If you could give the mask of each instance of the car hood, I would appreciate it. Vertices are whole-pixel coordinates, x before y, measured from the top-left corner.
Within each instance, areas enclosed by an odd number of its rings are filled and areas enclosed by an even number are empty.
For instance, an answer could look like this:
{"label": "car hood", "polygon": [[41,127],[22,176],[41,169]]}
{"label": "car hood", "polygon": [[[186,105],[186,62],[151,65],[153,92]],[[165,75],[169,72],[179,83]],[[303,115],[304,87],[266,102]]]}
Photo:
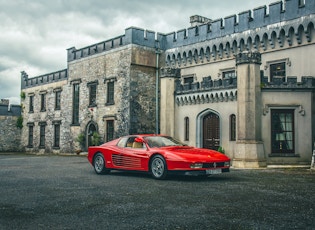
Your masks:
{"label": "car hood", "polygon": [[174,159],[174,160],[178,159],[192,161],[226,161],[230,160],[227,156],[219,152],[214,150],[198,148],[186,146],[173,146],[171,147],[164,147],[165,155],[169,160]]}

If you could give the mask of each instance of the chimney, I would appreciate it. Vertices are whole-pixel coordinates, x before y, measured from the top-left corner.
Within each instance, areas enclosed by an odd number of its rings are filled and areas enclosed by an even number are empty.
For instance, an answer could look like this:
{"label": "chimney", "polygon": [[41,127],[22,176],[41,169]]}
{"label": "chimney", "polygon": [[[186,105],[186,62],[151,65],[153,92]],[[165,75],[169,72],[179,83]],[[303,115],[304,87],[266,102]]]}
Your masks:
{"label": "chimney", "polygon": [[211,23],[212,21],[211,19],[198,15],[194,15],[190,17],[190,19],[191,27],[198,26],[204,24]]}

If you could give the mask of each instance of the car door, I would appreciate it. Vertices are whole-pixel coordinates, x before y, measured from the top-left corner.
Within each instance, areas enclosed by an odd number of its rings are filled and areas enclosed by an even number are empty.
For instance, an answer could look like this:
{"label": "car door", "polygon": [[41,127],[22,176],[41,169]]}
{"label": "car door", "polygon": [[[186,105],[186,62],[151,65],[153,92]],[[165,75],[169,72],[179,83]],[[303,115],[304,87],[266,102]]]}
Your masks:
{"label": "car door", "polygon": [[136,136],[133,136],[128,138],[124,147],[119,149],[122,150],[116,154],[113,154],[112,158],[113,162],[114,165],[119,168],[131,170],[144,170],[148,159],[147,149],[144,143],[140,143],[135,141]]}

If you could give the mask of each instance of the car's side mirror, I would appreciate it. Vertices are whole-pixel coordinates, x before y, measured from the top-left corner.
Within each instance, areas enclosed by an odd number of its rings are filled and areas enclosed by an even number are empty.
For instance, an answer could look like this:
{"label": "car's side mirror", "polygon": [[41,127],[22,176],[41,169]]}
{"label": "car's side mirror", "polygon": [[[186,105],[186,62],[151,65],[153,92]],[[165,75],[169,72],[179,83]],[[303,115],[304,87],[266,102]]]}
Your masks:
{"label": "car's side mirror", "polygon": [[138,143],[143,143],[144,142],[142,138],[137,137],[137,139],[136,137],[134,141]]}

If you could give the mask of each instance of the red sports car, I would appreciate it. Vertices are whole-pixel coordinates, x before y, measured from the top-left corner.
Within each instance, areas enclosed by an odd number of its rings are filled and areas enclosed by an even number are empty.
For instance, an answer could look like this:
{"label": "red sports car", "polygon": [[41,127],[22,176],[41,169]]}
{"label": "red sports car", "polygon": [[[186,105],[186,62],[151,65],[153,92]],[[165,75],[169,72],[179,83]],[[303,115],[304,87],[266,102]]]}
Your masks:
{"label": "red sports car", "polygon": [[93,146],[88,148],[88,161],[93,165],[94,169],[97,174],[106,174],[110,172],[110,170],[125,170],[149,172],[156,179],[164,179],[169,173],[176,173],[186,175],[207,175],[218,174],[224,172],[229,172],[230,164],[230,159],[225,155],[213,150],[191,147],[184,144],[176,140],[169,136],[157,135],[129,135],[98,146]]}

